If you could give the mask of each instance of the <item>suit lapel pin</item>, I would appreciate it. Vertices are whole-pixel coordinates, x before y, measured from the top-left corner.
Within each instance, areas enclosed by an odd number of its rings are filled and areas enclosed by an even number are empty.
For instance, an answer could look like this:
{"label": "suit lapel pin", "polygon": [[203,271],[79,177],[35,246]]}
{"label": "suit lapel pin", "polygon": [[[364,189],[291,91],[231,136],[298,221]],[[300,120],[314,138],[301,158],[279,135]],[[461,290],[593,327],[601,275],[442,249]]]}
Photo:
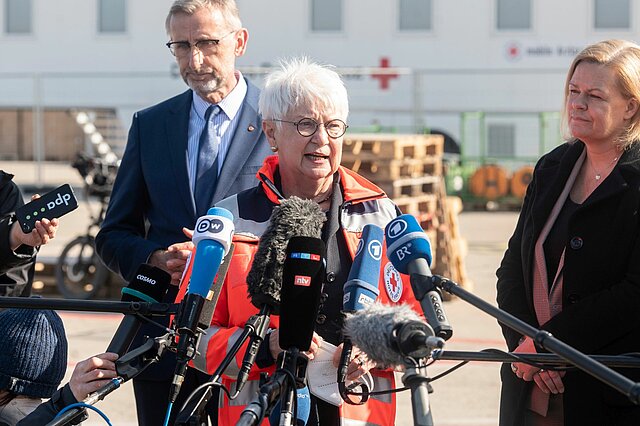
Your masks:
{"label": "suit lapel pin", "polygon": [[246,129],[250,132],[253,132],[255,130],[255,126],[253,124],[249,124],[248,128]]}

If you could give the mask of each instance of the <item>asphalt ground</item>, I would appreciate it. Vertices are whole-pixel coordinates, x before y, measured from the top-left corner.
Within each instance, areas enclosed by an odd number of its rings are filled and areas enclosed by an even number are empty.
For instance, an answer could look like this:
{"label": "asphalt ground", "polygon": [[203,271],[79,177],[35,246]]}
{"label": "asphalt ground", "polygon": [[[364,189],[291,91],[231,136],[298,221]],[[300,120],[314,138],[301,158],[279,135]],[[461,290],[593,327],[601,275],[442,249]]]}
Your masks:
{"label": "asphalt ground", "polygon": [[[430,404],[435,426],[476,426],[497,425],[499,402],[499,363],[471,362],[461,368],[433,382],[434,393],[430,394]],[[461,234],[467,241],[466,269],[475,295],[495,305],[495,272],[517,219],[517,212],[463,212],[459,217]],[[486,314],[462,300],[455,298],[445,303],[445,310],[454,329],[454,336],[446,343],[445,351],[476,351],[488,348],[505,349],[497,322]],[[76,363],[94,354],[104,351],[122,318],[120,314],[60,312],[64,322],[69,343],[69,355],[66,382]],[[71,166],[49,163],[38,174],[31,163],[0,162],[0,168],[16,175],[15,181],[24,189],[27,197],[35,190],[43,191],[68,182],[79,191],[83,182]],[[51,264],[65,245],[77,235],[85,232],[88,221],[88,208],[97,206],[95,200],[85,201],[79,192],[80,207],[63,218],[56,238],[41,250],[39,259]],[[128,382],[96,405],[110,420],[114,426],[137,425],[132,385]],[[399,397],[397,426],[413,425],[412,409],[409,392],[402,392]],[[46,297],[60,297],[45,270],[36,274],[36,280],[42,283],[43,289],[36,291]],[[428,376],[434,377],[456,365],[455,361],[438,361],[428,368]],[[105,425],[105,421],[95,413],[91,413],[86,425]],[[100,297],[117,297],[117,284],[111,292],[102,293]]]}

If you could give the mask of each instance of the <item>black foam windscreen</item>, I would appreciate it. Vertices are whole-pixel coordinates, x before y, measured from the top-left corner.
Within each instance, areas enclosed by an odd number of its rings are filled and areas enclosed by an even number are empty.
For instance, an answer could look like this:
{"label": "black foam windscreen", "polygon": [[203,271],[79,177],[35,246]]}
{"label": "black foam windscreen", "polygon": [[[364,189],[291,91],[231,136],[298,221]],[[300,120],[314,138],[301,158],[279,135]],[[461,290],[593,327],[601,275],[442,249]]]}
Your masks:
{"label": "black foam windscreen", "polygon": [[152,303],[162,302],[170,284],[171,280],[171,275],[159,268],[146,264],[141,264],[137,270],[135,278],[126,286],[122,290],[121,301],[144,301]]}
{"label": "black foam windscreen", "polygon": [[270,307],[272,313],[279,314],[280,296],[287,243],[293,236],[302,236],[318,238],[321,236],[322,226],[326,220],[326,216],[317,203],[293,196],[282,201],[279,206],[274,207],[267,229],[261,237],[257,251],[247,277],[248,294],[254,306],[260,309],[266,305]]}
{"label": "black foam windscreen", "polygon": [[[137,270],[135,277],[128,286],[122,289],[122,301],[129,302],[137,302],[141,301],[145,302],[154,303],[162,302],[171,282],[171,276],[166,272],[156,267],[146,264],[141,264]],[[137,315],[131,314],[126,314],[115,333],[107,349],[107,352],[115,352],[121,356],[127,352],[142,324],[142,320]]]}
{"label": "black foam windscreen", "polygon": [[304,237],[293,237],[287,245],[283,271],[283,278],[281,294],[279,335],[279,345],[284,351],[294,347],[302,351],[308,350],[310,346],[317,316],[321,289],[325,272],[325,263],[326,251],[324,242],[320,238]]}

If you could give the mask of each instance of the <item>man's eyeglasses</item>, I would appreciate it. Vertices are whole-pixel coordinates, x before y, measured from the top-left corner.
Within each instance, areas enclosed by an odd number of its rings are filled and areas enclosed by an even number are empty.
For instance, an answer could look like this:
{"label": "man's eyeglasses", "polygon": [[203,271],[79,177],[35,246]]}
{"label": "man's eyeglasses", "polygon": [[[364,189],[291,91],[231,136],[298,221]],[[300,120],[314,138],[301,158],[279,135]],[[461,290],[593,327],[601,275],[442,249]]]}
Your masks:
{"label": "man's eyeglasses", "polygon": [[174,56],[179,57],[187,56],[191,54],[191,48],[194,47],[205,55],[216,54],[220,41],[222,40],[231,34],[236,32],[238,30],[234,30],[217,39],[209,39],[199,40],[192,44],[187,41],[171,41],[165,44]]}
{"label": "man's eyeglasses", "polygon": [[323,123],[319,123],[310,118],[303,118],[296,122],[284,120],[274,119],[270,120],[273,121],[287,123],[295,125],[299,134],[304,137],[309,137],[313,135],[317,132],[319,126],[323,125],[329,137],[334,138],[338,138],[344,135],[348,127],[346,123],[339,119],[334,119]]}

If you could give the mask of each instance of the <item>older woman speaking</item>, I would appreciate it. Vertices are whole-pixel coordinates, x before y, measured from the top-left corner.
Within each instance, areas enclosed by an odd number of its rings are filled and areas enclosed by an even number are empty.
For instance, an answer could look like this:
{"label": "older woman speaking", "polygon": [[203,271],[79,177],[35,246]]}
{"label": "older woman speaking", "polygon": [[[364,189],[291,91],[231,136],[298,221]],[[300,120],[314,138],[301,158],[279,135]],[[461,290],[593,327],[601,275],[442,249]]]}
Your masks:
{"label": "older woman speaking", "polygon": [[[342,327],[343,286],[347,280],[362,229],[367,222],[383,227],[400,213],[398,208],[381,189],[357,174],[340,166],[343,138],[347,129],[348,101],[346,89],[339,75],[329,68],[303,59],[295,59],[285,63],[267,77],[259,104],[263,120],[262,126],[275,155],[267,158],[257,174],[259,182],[257,186],[222,201],[216,205],[232,212],[235,220],[234,253],[214,314],[212,324],[200,345],[206,347],[206,369],[210,374],[218,367],[249,318],[258,312],[247,296],[247,277],[261,237],[267,228],[273,210],[283,200],[294,196],[317,203],[320,217],[327,215],[320,235],[327,248],[326,268],[311,346],[306,353],[311,359],[326,341],[338,347],[343,340]],[[395,423],[395,394],[373,396],[363,405],[334,405],[312,396],[309,424],[335,425],[344,424],[390,425]],[[255,396],[260,372],[272,372],[274,361],[280,351],[277,328],[270,333],[259,352],[258,359],[249,376],[249,381],[237,398],[231,401],[224,397],[219,412],[219,424],[235,425],[245,405]],[[407,303],[420,310],[405,276],[404,286],[400,276],[383,254],[379,288],[385,288],[378,297],[379,302],[388,304]],[[374,368],[375,364],[355,347],[347,372],[352,380],[370,371],[377,391],[396,387],[392,371]],[[231,389],[245,350],[241,350],[234,364],[222,378],[224,386]],[[278,327],[279,318],[273,317],[270,325]]]}
{"label": "older woman speaking", "polygon": [[[497,298],[500,307],[532,325],[549,331],[557,338],[587,354],[620,354],[639,351],[640,347],[640,172],[640,46],[628,41],[608,40],[586,47],[574,60],[569,70],[565,87],[565,122],[570,132],[570,140],[541,158],[536,166],[516,228],[497,274]],[[640,425],[640,407],[632,405],[626,397],[580,371],[572,370],[565,372],[543,370],[519,362],[502,368],[501,426],[539,425]],[[533,341],[503,326],[503,333],[510,351],[531,353],[536,351]],[[640,371],[635,369],[621,371],[637,382],[640,378]]]}

